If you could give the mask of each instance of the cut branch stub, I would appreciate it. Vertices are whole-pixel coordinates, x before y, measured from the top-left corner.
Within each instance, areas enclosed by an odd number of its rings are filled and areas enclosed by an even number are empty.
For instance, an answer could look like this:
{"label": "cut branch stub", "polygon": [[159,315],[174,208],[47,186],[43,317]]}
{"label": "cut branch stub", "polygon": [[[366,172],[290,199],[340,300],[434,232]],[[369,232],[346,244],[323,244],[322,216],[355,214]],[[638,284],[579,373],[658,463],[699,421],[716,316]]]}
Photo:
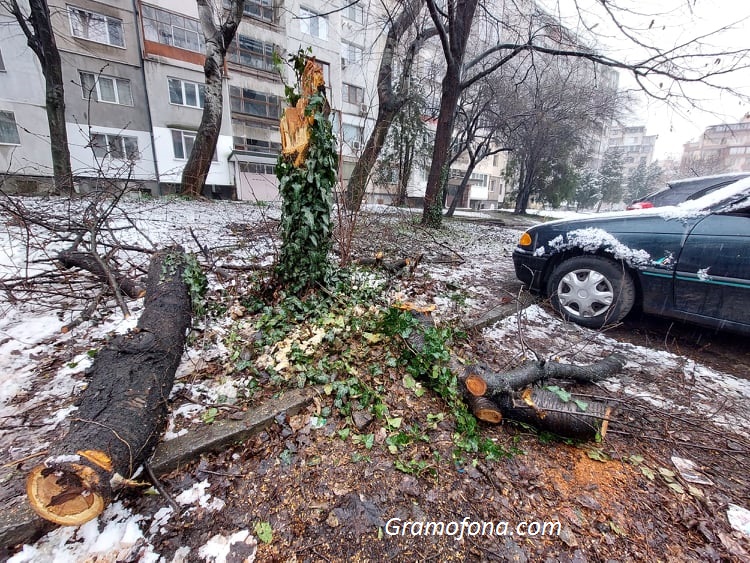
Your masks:
{"label": "cut branch stub", "polygon": [[[100,280],[107,283],[108,279],[108,274],[101,265],[91,253],[72,250],[71,249],[60,251],[57,257],[58,261],[66,268],[79,268],[87,271],[93,274]],[[144,294],[144,288],[132,280],[117,272],[113,272],[114,278],[121,291],[130,298],[141,298]]]}
{"label": "cut branch stub", "polygon": [[64,525],[79,525],[97,516],[111,500],[113,487],[122,477],[129,478],[154,448],[166,424],[168,398],[173,384],[175,372],[180,361],[191,316],[190,296],[182,276],[185,262],[181,248],[155,254],[149,269],[144,310],[134,331],[129,334],[117,336],[99,352],[89,372],[90,380],[88,387],[82,392],[79,408],[66,436],[59,442],[50,446],[50,456],[44,463],[34,468],[27,479],[27,495],[32,508],[45,519]]}

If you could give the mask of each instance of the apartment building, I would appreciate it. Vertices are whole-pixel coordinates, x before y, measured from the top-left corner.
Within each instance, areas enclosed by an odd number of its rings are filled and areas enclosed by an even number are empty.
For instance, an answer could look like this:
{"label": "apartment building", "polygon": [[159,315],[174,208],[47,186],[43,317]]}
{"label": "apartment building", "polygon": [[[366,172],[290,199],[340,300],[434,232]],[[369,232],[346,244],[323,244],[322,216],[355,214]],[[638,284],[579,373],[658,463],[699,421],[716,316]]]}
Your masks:
{"label": "apartment building", "polygon": [[734,172],[741,172],[750,171],[750,114],[745,114],[738,123],[713,125],[707,128],[698,140],[686,143],[683,147],[683,152],[680,164],[680,172],[683,176],[706,175]]}
{"label": "apartment building", "polygon": [[45,87],[40,65],[27,46],[25,37],[12,18],[0,13],[0,29],[5,30],[0,45],[0,187],[5,190],[27,192],[51,188],[52,163],[49,147],[49,131],[45,107]]}
{"label": "apartment building", "polygon": [[102,180],[119,183],[126,182],[142,185],[153,191],[156,179],[145,82],[142,68],[138,24],[131,4],[113,1],[76,0],[75,4],[52,0],[49,4],[56,41],[61,57],[65,88],[66,124],[73,173],[80,190],[95,189]]}
{"label": "apartment building", "polygon": [[[205,47],[196,4],[174,0],[127,1],[81,0],[70,4],[53,0],[50,7],[65,80],[66,122],[77,189],[86,191],[103,182],[130,182],[157,195],[176,191],[202,116],[204,88],[203,64]],[[282,58],[308,47],[324,69],[335,130],[341,149],[341,178],[346,181],[369,133],[377,107],[376,80],[384,19],[356,4],[342,7],[340,2],[313,0],[281,2],[274,0],[245,0],[243,20],[228,51],[224,72],[224,110],[219,140],[203,194],[211,197],[270,200],[278,197],[277,183],[273,170],[280,147],[279,119],[284,107],[284,83],[295,80],[291,71],[282,78],[274,64],[274,52]],[[50,177],[49,135],[44,107],[44,85],[40,66],[13,19],[3,14],[2,20],[14,33],[0,45],[0,170],[15,189],[24,189]]]}
{"label": "apartment building", "polygon": [[646,135],[646,126],[627,126],[625,127],[616,127],[611,130],[608,140],[608,148],[615,148],[621,152],[623,156],[623,176],[626,180],[638,166],[642,164],[649,165],[653,160],[655,145],[657,139],[657,135]]}

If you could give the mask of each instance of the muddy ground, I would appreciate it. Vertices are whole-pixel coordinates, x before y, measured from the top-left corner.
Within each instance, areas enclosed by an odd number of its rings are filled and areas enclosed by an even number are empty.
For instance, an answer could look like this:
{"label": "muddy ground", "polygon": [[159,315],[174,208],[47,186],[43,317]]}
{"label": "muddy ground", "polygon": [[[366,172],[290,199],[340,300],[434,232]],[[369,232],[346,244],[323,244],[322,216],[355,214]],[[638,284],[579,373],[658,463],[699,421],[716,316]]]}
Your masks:
{"label": "muddy ground", "polygon": [[[420,397],[406,384],[400,367],[383,364],[371,381],[383,388],[390,410],[410,436],[394,456],[386,441],[389,432],[380,421],[340,416],[325,393],[305,411],[292,417],[280,416],[270,429],[217,455],[209,455],[168,475],[161,483],[172,496],[208,479],[207,493],[226,504],[218,511],[214,505],[195,506],[163,523],[153,520],[150,539],[153,549],[167,561],[200,561],[197,552],[212,536],[249,528],[258,538],[257,561],[741,561],[750,559],[750,540],[730,528],[726,515],[729,504],[750,506],[750,439],[713,424],[710,417],[661,408],[600,386],[578,386],[571,390],[613,401],[615,416],[602,443],[575,443],[511,424],[482,425],[482,435],[491,438],[507,455],[494,461],[455,452],[454,423],[444,402],[429,389]],[[393,257],[425,255],[414,276],[394,280],[394,289],[413,301],[438,304],[439,323],[469,324],[493,308],[518,302],[520,287],[512,272],[510,253],[523,225],[506,221],[477,223],[474,242],[492,238],[491,255],[467,251],[469,241],[423,232],[410,224],[394,230],[390,222],[369,221],[358,240],[356,255],[365,256],[380,250]],[[616,341],[671,352],[735,377],[747,378],[748,358],[744,339],[635,315],[605,334]],[[519,361],[516,352],[499,347],[479,329],[458,345],[455,353],[481,359],[498,371]],[[120,497],[128,508],[150,519],[167,506],[163,497],[130,491]],[[683,371],[668,366],[657,378],[652,370],[642,377],[670,392],[683,383]],[[693,460],[710,485],[689,482],[674,468],[672,456]],[[462,534],[426,535],[423,528],[405,522],[467,523]],[[553,535],[521,534],[525,524],[560,522]],[[241,561],[254,548],[236,542],[227,561]],[[278,390],[262,387],[243,408],[251,408]],[[473,262],[462,279],[449,276],[453,264]],[[477,533],[473,523],[493,522],[500,533]],[[546,356],[544,339],[525,343]],[[213,377],[210,361],[196,377]]]}

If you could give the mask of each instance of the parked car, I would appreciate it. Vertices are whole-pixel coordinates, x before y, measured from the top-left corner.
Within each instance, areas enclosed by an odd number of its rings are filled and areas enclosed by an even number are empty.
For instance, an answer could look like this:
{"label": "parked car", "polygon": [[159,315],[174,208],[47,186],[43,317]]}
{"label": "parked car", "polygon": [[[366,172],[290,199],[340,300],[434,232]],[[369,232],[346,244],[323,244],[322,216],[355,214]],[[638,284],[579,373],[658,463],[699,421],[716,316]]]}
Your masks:
{"label": "parked car", "polygon": [[750,172],[743,172],[700,177],[695,177],[672,181],[667,183],[667,188],[654,192],[634,201],[625,208],[628,210],[641,209],[666,206],[679,204],[685,201],[697,199],[713,191],[743,178],[750,177]]}
{"label": "parked car", "polygon": [[533,291],[549,296],[553,307],[568,319],[582,325],[595,328],[618,322],[637,304],[646,313],[681,319],[709,327],[750,334],[750,177],[680,205],[554,221],[534,226],[522,235],[513,257],[517,277]]}

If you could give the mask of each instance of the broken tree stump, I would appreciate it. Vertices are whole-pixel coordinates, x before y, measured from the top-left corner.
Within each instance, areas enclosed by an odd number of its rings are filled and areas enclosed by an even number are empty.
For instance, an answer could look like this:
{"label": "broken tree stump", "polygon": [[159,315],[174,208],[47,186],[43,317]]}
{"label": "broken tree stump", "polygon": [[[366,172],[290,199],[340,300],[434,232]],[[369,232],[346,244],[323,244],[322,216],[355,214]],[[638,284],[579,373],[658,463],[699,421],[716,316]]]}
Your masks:
{"label": "broken tree stump", "polygon": [[117,336],[97,354],[94,364],[89,370],[90,380],[88,387],[82,392],[79,407],[73,418],[67,435],[60,442],[50,446],[50,456],[41,464],[33,468],[27,479],[27,497],[33,509],[43,518],[61,525],[79,525],[99,515],[111,500],[113,487],[122,478],[129,478],[152,451],[164,430],[167,413],[167,402],[182,353],[191,319],[191,300],[182,275],[186,263],[181,247],[157,253],[151,261],[147,282],[144,310],[135,329],[129,334]]}

